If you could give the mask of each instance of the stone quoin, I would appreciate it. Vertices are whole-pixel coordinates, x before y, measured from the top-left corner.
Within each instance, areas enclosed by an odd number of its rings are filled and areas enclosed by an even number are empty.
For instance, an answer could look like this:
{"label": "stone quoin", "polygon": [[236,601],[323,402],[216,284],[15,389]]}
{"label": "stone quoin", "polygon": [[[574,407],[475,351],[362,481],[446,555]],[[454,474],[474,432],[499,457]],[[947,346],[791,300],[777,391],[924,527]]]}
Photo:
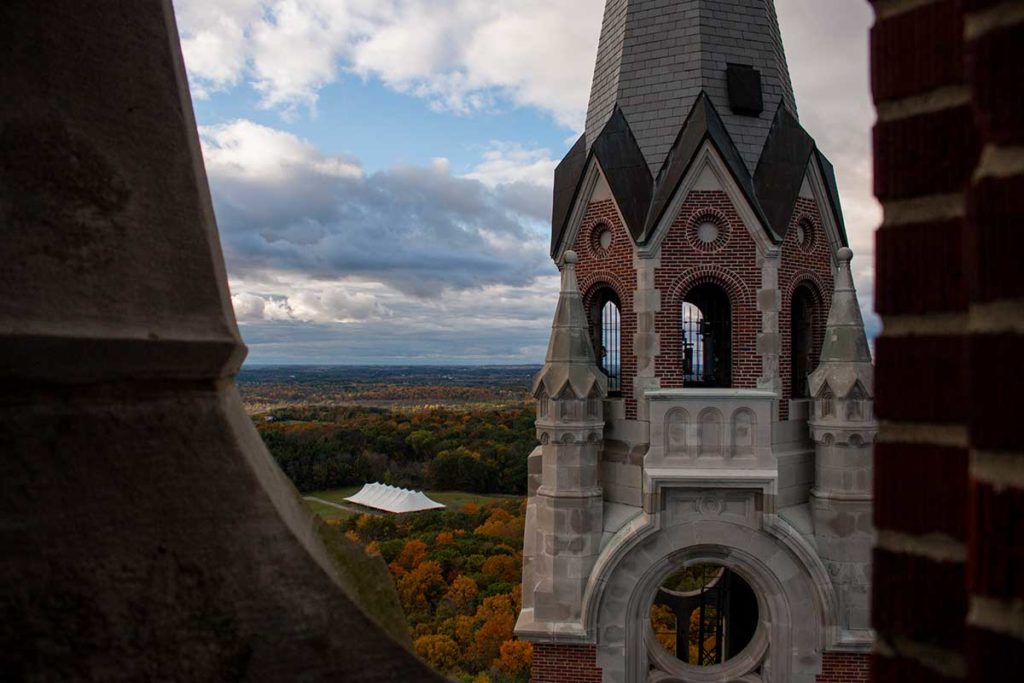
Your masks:
{"label": "stone quoin", "polygon": [[[534,382],[539,446],[532,454],[523,571],[523,609],[515,632],[534,643],[534,681],[675,681],[814,682],[867,680],[873,636],[869,615],[872,527],[873,369],[850,269],[851,259],[832,165],[800,124],[772,0],[607,0],[585,132],[555,171],[551,255],[562,271],[562,286],[546,363]],[[667,650],[651,625],[654,605],[674,605],[676,651]],[[669,590],[666,579],[711,567],[716,577],[695,592]],[[709,595],[716,596],[714,638],[703,636]],[[690,609],[699,603],[702,617],[694,646]]]}

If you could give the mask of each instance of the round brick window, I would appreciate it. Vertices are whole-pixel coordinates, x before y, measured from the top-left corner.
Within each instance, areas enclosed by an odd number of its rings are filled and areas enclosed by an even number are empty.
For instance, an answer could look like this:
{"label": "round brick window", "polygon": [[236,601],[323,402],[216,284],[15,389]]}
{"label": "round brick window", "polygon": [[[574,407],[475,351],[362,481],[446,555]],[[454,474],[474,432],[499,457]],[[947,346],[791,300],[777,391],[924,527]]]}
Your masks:
{"label": "round brick window", "polygon": [[815,227],[812,221],[808,218],[803,218],[797,223],[795,237],[799,246],[807,252],[813,248],[816,235]]}
{"label": "round brick window", "polygon": [[729,227],[723,217],[714,212],[706,212],[698,215],[691,222],[688,231],[688,240],[695,249],[705,252],[712,252],[717,251],[723,247],[728,239]]}
{"label": "round brick window", "polygon": [[719,235],[719,231],[718,227],[714,222],[708,221],[704,221],[697,226],[696,236],[699,242],[709,245],[715,242]]}
{"label": "round brick window", "polygon": [[592,228],[589,243],[591,251],[596,255],[601,256],[606,255],[613,243],[613,234],[607,224],[603,223],[597,223]]}

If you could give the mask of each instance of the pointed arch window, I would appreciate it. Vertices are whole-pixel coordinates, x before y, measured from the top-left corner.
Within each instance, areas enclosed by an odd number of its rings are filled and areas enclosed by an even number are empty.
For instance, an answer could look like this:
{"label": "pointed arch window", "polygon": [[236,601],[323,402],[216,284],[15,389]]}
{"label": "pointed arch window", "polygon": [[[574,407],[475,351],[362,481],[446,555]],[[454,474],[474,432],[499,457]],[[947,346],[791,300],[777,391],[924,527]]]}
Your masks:
{"label": "pointed arch window", "polygon": [[681,308],[681,325],[683,380],[685,386],[720,387],[731,387],[731,306],[727,293],[714,283],[704,283],[696,286],[687,293]]}
{"label": "pointed arch window", "polygon": [[607,376],[609,394],[614,395],[621,392],[621,317],[619,299],[611,289],[606,288],[599,291],[595,297],[591,317],[594,327],[593,334],[594,348],[598,364]]}

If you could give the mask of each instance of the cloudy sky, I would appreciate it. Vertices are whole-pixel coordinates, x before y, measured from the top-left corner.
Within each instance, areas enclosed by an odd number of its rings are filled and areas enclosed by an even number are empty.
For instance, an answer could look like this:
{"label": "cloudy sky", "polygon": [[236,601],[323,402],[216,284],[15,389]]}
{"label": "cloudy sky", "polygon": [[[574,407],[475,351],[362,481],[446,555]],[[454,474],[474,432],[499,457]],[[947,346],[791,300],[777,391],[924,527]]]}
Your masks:
{"label": "cloudy sky", "polygon": [[[253,363],[541,363],[557,291],[556,270],[547,256],[552,170],[582,129],[605,0],[174,0],[237,316]],[[845,0],[776,0],[802,122],[837,168],[860,294],[867,313],[873,296],[873,231],[881,214],[871,195],[869,130],[874,118],[868,91],[867,51],[868,3]]]}

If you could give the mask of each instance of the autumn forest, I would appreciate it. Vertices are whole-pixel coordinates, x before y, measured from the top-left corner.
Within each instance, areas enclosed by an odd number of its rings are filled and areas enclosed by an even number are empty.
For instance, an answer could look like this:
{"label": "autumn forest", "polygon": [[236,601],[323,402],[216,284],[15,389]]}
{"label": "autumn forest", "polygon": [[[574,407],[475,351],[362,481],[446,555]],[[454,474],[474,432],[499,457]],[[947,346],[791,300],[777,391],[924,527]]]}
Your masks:
{"label": "autumn forest", "polygon": [[[526,460],[535,445],[534,412],[528,394],[533,367],[447,368],[266,367],[244,370],[238,383],[248,409],[272,456],[332,532],[378,562],[394,584],[410,647],[432,667],[457,680],[478,683],[524,683],[530,679],[531,643],[514,639],[513,630],[519,609],[526,484]],[[344,500],[364,483],[374,481],[423,490],[448,507],[442,510],[396,515],[359,507]]]}

